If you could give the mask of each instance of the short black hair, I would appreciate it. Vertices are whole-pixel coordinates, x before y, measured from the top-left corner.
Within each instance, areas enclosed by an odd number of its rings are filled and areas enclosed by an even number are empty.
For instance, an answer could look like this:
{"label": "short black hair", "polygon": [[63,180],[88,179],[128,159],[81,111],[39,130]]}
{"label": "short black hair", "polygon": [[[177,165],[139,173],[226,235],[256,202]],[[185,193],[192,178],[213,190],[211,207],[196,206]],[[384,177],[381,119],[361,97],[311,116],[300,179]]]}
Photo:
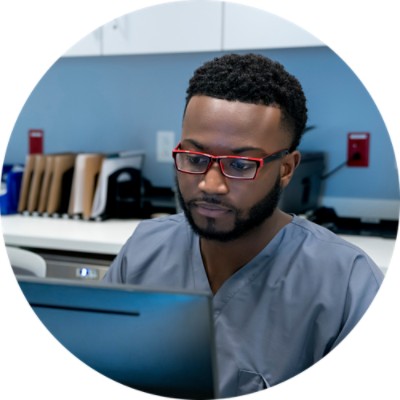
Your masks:
{"label": "short black hair", "polygon": [[227,54],[207,62],[197,69],[189,82],[186,99],[186,108],[191,98],[197,95],[203,95],[230,101],[234,101],[278,107],[282,113],[282,122],[293,136],[290,152],[295,150],[299,144],[307,122],[307,114],[306,99],[302,88],[297,78],[287,72],[282,64],[260,55],[251,53],[242,55],[236,54]]}

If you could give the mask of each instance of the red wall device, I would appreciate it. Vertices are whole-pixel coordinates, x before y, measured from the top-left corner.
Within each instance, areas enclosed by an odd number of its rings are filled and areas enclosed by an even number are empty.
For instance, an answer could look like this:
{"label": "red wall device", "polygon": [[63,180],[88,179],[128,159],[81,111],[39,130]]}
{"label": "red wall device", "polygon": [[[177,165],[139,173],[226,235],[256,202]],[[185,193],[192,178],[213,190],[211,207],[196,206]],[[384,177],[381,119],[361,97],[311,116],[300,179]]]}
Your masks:
{"label": "red wall device", "polygon": [[348,145],[347,166],[352,167],[368,167],[369,163],[369,151],[370,133],[366,132],[352,132],[348,134]]}
{"label": "red wall device", "polygon": [[40,129],[30,129],[28,133],[29,147],[29,154],[42,154],[43,152],[43,147],[44,131]]}

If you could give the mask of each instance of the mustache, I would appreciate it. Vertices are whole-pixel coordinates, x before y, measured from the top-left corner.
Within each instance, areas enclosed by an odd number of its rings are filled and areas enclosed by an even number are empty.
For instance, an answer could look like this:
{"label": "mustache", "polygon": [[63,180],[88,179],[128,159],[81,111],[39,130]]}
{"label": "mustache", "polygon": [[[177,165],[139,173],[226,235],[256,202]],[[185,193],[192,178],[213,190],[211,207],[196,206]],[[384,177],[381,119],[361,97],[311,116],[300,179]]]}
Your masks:
{"label": "mustache", "polygon": [[176,193],[179,203],[181,207],[185,213],[189,212],[190,208],[196,207],[196,203],[202,202],[207,203],[211,205],[218,205],[229,209],[235,213],[240,211],[234,206],[221,200],[220,196],[213,195],[209,195],[205,193],[201,193],[198,197],[185,201],[182,195],[177,178],[175,176]]}
{"label": "mustache", "polygon": [[203,196],[200,198],[198,198],[191,201],[196,202],[203,202],[216,205],[222,205],[222,204],[221,200],[214,196]]}

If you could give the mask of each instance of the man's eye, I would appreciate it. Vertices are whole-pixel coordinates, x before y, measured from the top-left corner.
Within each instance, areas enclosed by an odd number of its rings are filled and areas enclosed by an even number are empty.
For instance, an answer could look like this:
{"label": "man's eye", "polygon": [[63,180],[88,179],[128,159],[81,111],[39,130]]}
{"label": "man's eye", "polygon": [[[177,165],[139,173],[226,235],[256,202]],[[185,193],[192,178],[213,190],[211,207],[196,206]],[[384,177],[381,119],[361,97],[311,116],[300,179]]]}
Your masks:
{"label": "man's eye", "polygon": [[237,159],[235,160],[231,160],[229,164],[229,168],[240,171],[245,171],[251,169],[252,169],[255,167],[255,163],[253,161]]}
{"label": "man's eye", "polygon": [[187,158],[188,162],[194,165],[197,165],[208,164],[208,162],[209,162],[207,157],[196,155],[187,155]]}

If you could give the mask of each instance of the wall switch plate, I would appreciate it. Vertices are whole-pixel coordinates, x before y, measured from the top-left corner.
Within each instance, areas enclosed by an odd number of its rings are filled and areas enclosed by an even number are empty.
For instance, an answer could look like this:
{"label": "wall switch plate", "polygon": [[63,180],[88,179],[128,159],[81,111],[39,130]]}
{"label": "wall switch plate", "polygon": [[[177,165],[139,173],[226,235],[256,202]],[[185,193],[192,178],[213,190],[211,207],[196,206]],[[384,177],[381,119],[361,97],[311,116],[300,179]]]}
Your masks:
{"label": "wall switch plate", "polygon": [[158,131],[156,138],[156,156],[158,162],[167,162],[172,163],[173,161],[172,155],[172,151],[175,146],[175,135],[173,131]]}
{"label": "wall switch plate", "polygon": [[347,167],[369,167],[369,151],[370,133],[366,132],[352,132],[348,134],[347,160]]}

